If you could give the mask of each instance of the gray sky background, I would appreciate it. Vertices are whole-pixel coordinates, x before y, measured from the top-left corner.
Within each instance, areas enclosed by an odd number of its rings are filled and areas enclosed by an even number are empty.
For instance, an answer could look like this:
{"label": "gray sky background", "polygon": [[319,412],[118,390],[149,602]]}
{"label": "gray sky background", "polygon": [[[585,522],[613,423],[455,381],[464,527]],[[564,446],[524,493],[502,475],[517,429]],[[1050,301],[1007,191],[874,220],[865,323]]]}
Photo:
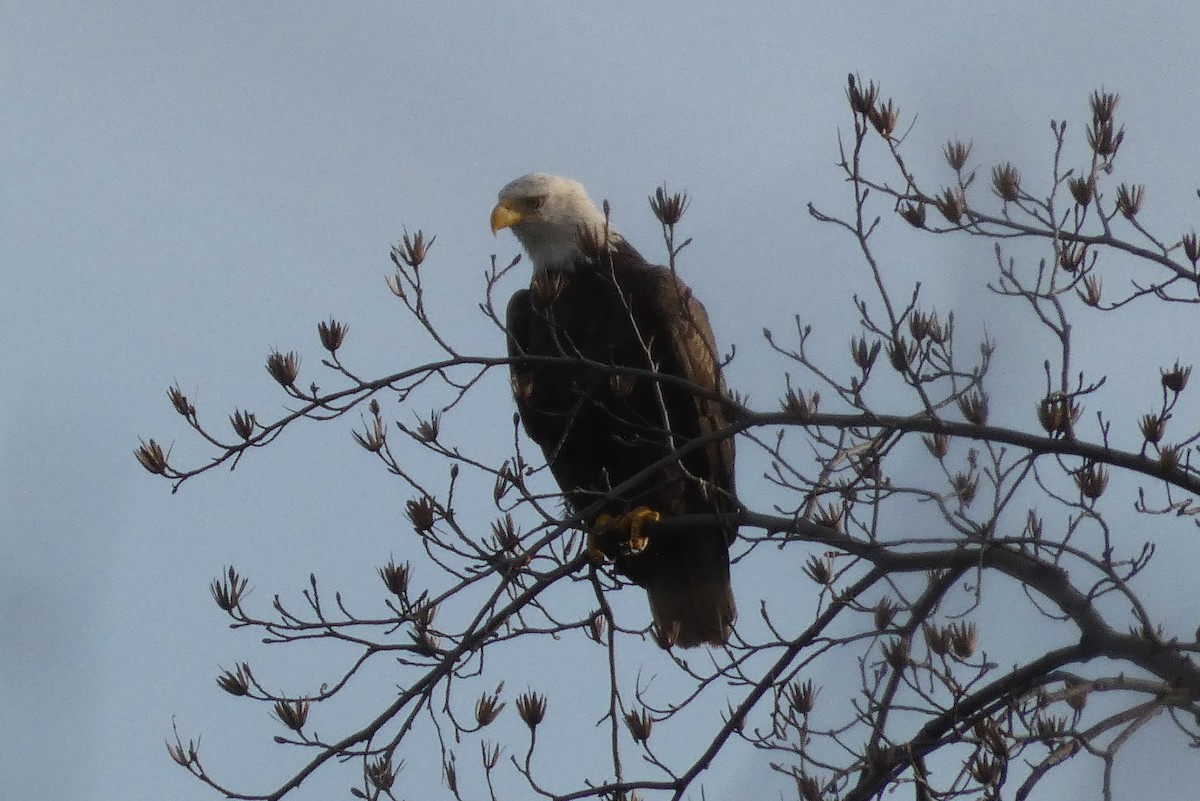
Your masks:
{"label": "gray sky background", "polygon": [[[834,167],[837,130],[849,128],[843,92],[848,71],[879,80],[915,127],[909,152],[918,171],[949,178],[939,150],[948,135],[973,140],[982,180],[996,161],[1017,162],[1028,179],[1048,174],[1051,118],[1069,118],[1079,162],[1087,93],[1101,85],[1120,92],[1128,139],[1120,157],[1123,176],[1149,185],[1148,218],[1171,238],[1196,226],[1200,116],[1195,49],[1200,7],[1178,3],[938,3],[806,2],[753,10],[736,3],[187,4],[183,3],[0,4],[0,366],[7,388],[0,396],[0,795],[14,799],[200,799],[214,797],[170,762],[163,747],[173,718],[235,786],[264,790],[293,758],[268,742],[279,726],[216,688],[217,670],[245,657],[280,682],[313,674],[226,627],[208,594],[208,580],[231,562],[252,578],[264,605],[273,591],[298,594],[313,569],[326,585],[376,598],[374,567],[403,552],[405,493],[351,442],[348,422],[298,428],[238,467],[189,482],[177,496],[141,470],[130,453],[140,435],[174,443],[174,457],[191,465],[207,455],[171,409],[164,392],[176,380],[218,429],[236,406],[270,417],[283,400],[261,366],[270,347],[303,351],[305,378],[320,381],[315,323],[332,314],[351,325],[346,354],[363,374],[390,372],[421,357],[423,345],[384,285],[388,247],[406,227],[436,233],[434,311],[462,319],[452,336],[469,351],[499,353],[503,342],[475,313],[490,255],[512,257],[515,241],[490,237],[486,219],[499,186],[532,169],[572,175],[614,206],[617,226],[649,256],[662,254],[644,199],[661,180],[692,193],[684,274],[706,303],[721,341],[740,350],[730,382],[770,408],[783,386],[758,332],[767,324],[786,331],[795,312],[827,332],[839,356],[853,329],[847,290],[862,270],[847,240],[807,217],[806,202],[844,211],[847,194]],[[973,324],[1003,333],[1005,311],[978,295],[987,244],[945,241],[895,256],[901,267],[939,278],[931,297],[981,315]],[[1145,344],[1145,371],[1124,378],[1155,380],[1159,363],[1194,351],[1194,324],[1169,314],[1160,322],[1186,349],[1167,353],[1125,335],[1106,345],[1108,358],[1135,358]],[[511,409],[503,381],[491,382],[477,437],[508,425]],[[712,779],[710,799],[756,778],[757,765]],[[441,783],[438,766],[409,765],[406,781]],[[1012,419],[1027,428],[1034,394],[1023,394]]]}

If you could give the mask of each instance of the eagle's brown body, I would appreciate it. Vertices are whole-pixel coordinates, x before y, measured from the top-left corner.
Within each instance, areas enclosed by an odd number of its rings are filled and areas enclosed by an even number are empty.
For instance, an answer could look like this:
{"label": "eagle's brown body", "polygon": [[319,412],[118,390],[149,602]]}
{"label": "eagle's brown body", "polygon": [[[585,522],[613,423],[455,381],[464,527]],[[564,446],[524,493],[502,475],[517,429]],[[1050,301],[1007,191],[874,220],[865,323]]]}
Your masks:
{"label": "eagle's brown body", "polygon": [[[509,303],[507,317],[511,356],[562,357],[562,363],[515,361],[512,373],[514,394],[526,432],[540,445],[569,505],[575,510],[618,516],[639,507],[649,507],[667,520],[680,515],[715,514],[735,509],[733,443],[728,437],[712,439],[675,460],[668,458],[674,451],[726,427],[727,415],[719,399],[724,392],[712,331],[704,309],[684,283],[668,269],[651,265],[619,237],[611,246],[536,273],[530,288],[517,293]],[[605,548],[622,574],[647,589],[654,620],[667,641],[684,647],[727,641],[736,612],[730,585],[728,547],[735,532],[717,519],[680,530],[649,530],[649,544],[643,551]]]}

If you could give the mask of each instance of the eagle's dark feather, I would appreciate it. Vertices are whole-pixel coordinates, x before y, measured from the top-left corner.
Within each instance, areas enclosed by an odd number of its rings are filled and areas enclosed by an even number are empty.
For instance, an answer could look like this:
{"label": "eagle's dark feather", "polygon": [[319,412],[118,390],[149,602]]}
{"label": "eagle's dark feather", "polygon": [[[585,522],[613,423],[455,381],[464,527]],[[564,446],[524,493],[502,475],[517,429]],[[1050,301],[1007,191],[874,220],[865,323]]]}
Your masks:
{"label": "eagle's dark feather", "polygon": [[[662,467],[646,470],[682,445],[726,427],[728,415],[718,399],[724,392],[714,340],[705,309],[671,270],[650,265],[622,239],[616,238],[610,248],[579,255],[572,264],[537,272],[530,289],[517,292],[508,304],[507,317],[510,355],[564,357],[575,361],[552,364],[514,362],[512,373],[514,395],[527,433],[540,445],[570,507],[579,511],[605,499],[598,512],[620,515],[642,505],[662,513],[664,518],[699,513],[719,513],[735,509],[733,441],[719,438]],[[684,647],[727,641],[736,612],[730,586],[728,546],[736,532],[716,520],[680,532],[652,531],[649,547],[638,553],[611,551],[619,571],[647,590],[654,619],[667,640]],[[652,376],[622,373],[612,368],[649,370],[681,381],[658,381]],[[635,484],[614,494],[609,490],[635,477]]]}

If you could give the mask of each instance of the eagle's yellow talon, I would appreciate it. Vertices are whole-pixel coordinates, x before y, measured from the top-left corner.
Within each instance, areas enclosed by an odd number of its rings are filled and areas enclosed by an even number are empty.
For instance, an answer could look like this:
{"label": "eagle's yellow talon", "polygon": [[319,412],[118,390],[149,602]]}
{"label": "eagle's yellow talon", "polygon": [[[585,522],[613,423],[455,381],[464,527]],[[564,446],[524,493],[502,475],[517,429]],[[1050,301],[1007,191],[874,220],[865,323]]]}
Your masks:
{"label": "eagle's yellow talon", "polygon": [[643,531],[646,523],[659,523],[662,515],[658,512],[643,506],[635,509],[627,514],[623,520],[624,527],[629,531],[628,546],[631,552],[635,553],[643,551],[649,545],[650,539]]}
{"label": "eagle's yellow talon", "polygon": [[643,551],[650,545],[650,537],[644,530],[646,525],[660,522],[662,516],[659,512],[644,506],[640,506],[622,515],[601,514],[596,519],[593,527],[588,534],[587,547],[590,558],[597,563],[605,561],[613,555],[613,549],[635,554]]}

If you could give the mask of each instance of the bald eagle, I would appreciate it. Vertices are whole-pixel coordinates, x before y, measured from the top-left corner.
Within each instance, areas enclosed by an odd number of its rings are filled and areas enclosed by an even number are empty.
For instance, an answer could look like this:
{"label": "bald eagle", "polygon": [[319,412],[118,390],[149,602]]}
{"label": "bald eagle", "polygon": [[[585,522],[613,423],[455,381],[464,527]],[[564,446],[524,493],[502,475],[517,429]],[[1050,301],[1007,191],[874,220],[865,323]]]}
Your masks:
{"label": "bald eagle", "polygon": [[[718,518],[683,529],[655,529],[660,519],[700,513],[717,514],[735,509],[733,440],[716,437],[673,461],[669,457],[680,447],[727,427],[727,412],[720,400],[725,391],[712,331],[704,307],[671,269],[651,265],[611,227],[578,181],[536,172],[514,180],[502,189],[490,219],[493,233],[510,227],[530,258],[534,274],[529,289],[518,291],[508,303],[506,318],[514,397],[526,432],[541,448],[571,510],[600,506],[588,545],[594,559],[611,558],[620,572],[647,591],[652,615],[664,645],[725,644],[736,614],[730,583],[728,548],[736,532]],[[519,357],[556,357],[557,362]]]}

